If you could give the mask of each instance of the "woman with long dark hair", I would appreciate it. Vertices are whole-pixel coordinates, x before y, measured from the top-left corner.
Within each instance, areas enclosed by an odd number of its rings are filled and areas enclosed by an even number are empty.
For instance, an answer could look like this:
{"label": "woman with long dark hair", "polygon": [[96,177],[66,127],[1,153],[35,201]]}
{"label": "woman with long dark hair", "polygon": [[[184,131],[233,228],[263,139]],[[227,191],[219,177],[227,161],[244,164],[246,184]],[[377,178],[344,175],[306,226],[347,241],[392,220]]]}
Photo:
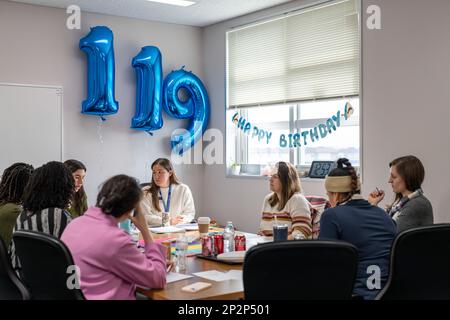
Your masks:
{"label": "woman with long dark hair", "polygon": [[[424,195],[421,187],[425,176],[425,170],[421,161],[417,157],[409,155],[397,158],[389,163],[390,173],[389,182],[395,195],[394,202],[386,207],[387,212],[397,224],[397,231],[401,232],[408,229],[423,226],[430,225],[434,222],[432,206],[430,202]],[[369,196],[369,202],[376,206],[384,198],[385,194],[383,190],[375,190]]]}
{"label": "woman with long dark hair", "polygon": [[23,163],[16,163],[4,170],[0,184],[0,236],[3,240],[6,246],[9,246],[11,239],[14,226],[18,217],[22,210],[23,192],[34,170],[33,166]]}
{"label": "woman with long dark hair", "polygon": [[[52,161],[36,169],[33,173],[24,191],[23,200],[23,210],[17,219],[14,231],[19,230],[28,230],[46,233],[54,236],[60,238],[66,226],[72,219],[67,210],[74,191],[74,181],[71,173],[67,167],[61,162]],[[14,269],[20,269],[20,265],[15,254],[15,249],[14,240],[11,240],[10,252]]]}
{"label": "woman with long dark hair", "polygon": [[86,175],[86,167],[83,163],[75,159],[71,159],[64,162],[64,166],[65,164],[71,172],[74,179],[75,187],[75,191],[69,207],[68,210],[72,217],[75,218],[81,216],[88,208],[87,196],[84,187],[84,179]]}
{"label": "woman with long dark hair", "polygon": [[271,236],[273,232],[273,225],[275,221],[286,223],[288,227],[289,240],[295,237],[299,239],[310,239],[312,236],[312,226],[310,209],[309,204],[305,197],[301,193],[301,189],[300,180],[296,168],[291,164],[287,162],[278,162],[273,170],[271,174],[269,187],[272,192],[265,197],[262,210],[262,219],[260,223],[260,234],[267,236]]}
{"label": "woman with long dark hair", "polygon": [[190,188],[186,185],[180,182],[177,176],[170,160],[163,158],[159,158],[153,162],[151,166],[152,172],[152,180],[151,185],[143,188],[144,193],[143,206],[146,215],[146,219],[149,226],[159,226],[167,224],[174,225],[181,223],[190,223],[195,217],[195,209],[194,202]]}
{"label": "woman with long dark hair", "polygon": [[[388,279],[389,263],[391,245],[396,233],[396,228],[394,222],[380,208],[373,206],[360,195],[360,180],[350,162],[346,158],[337,159],[337,167],[328,174],[325,181],[325,186],[332,208],[326,209],[322,215],[320,222],[320,230],[319,239],[326,240],[340,240],[348,242],[358,247],[358,264],[357,275],[354,287],[354,293],[361,296],[365,299],[373,299]],[[369,286],[368,279],[373,273],[369,267],[378,268],[380,275],[380,286]]]}

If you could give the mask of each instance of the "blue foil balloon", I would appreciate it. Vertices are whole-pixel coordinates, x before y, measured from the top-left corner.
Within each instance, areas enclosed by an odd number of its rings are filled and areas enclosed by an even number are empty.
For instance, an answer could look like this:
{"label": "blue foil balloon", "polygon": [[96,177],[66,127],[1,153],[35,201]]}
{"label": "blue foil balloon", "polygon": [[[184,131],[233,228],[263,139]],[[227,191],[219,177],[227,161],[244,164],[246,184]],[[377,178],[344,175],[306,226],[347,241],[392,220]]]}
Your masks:
{"label": "blue foil balloon", "polygon": [[[208,124],[210,112],[210,106],[207,92],[201,80],[194,74],[183,69],[173,71],[165,78],[163,87],[164,97],[164,109],[171,117],[179,119],[191,119],[185,134],[172,136],[171,145],[173,151],[180,155],[193,146],[202,136]],[[188,93],[188,97],[185,101],[181,101],[178,96],[178,92],[183,87]]]}
{"label": "blue foil balloon", "polygon": [[118,102],[114,99],[115,93],[114,84],[115,72],[113,42],[113,33],[108,27],[102,26],[97,26],[90,29],[90,33],[79,41],[79,48],[86,53],[88,61],[88,96],[86,100],[82,102],[82,113],[84,114],[104,116],[117,113],[119,107]]}
{"label": "blue foil balloon", "polygon": [[136,76],[136,112],[131,122],[131,128],[148,132],[159,129],[163,126],[162,111],[162,61],[161,54],[158,48],[153,46],[147,46],[142,48],[140,52],[132,60],[132,66],[135,70]]}

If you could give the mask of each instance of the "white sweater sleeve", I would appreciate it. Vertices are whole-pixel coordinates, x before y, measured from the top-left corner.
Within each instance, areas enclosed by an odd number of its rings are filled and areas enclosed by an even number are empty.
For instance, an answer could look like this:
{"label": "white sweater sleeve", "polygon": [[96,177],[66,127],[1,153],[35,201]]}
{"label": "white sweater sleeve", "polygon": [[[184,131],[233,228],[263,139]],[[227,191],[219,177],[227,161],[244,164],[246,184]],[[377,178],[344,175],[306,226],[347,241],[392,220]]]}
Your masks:
{"label": "white sweater sleeve", "polygon": [[195,207],[193,197],[190,189],[187,185],[183,185],[182,197],[181,202],[182,200],[182,209],[180,215],[184,217],[182,223],[190,223],[195,217]]}
{"label": "white sweater sleeve", "polygon": [[162,217],[160,212],[159,212],[153,207],[151,194],[146,192],[144,189],[144,196],[141,203],[142,204],[142,208],[144,212],[145,218],[148,225],[149,226],[161,226],[162,222]]}

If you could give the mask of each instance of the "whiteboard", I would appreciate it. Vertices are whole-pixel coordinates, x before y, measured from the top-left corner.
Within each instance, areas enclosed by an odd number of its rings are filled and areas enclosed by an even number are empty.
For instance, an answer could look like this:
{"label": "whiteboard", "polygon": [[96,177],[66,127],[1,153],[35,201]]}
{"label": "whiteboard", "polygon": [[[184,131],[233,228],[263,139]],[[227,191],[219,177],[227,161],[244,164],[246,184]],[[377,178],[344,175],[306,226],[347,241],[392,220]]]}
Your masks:
{"label": "whiteboard", "polygon": [[0,83],[0,175],[5,168],[16,162],[23,162],[31,164],[36,168],[49,161],[62,161],[63,148],[62,107],[62,87],[52,86],[43,86],[10,84]]}

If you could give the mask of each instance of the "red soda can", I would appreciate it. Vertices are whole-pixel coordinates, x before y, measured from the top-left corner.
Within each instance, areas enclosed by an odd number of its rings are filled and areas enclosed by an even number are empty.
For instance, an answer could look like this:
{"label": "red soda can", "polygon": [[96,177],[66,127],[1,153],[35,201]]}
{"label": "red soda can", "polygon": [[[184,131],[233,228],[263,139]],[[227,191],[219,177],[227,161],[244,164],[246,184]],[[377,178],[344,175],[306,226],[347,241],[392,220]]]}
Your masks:
{"label": "red soda can", "polygon": [[205,256],[209,256],[213,255],[213,250],[212,241],[211,237],[210,237],[206,235],[201,237],[202,251],[202,255]]}
{"label": "red soda can", "polygon": [[222,254],[224,250],[223,234],[217,234],[215,235],[214,236],[214,254],[217,255]]}
{"label": "red soda can", "polygon": [[235,245],[235,251],[245,251],[246,249],[246,240],[245,235],[236,235],[234,239]]}

